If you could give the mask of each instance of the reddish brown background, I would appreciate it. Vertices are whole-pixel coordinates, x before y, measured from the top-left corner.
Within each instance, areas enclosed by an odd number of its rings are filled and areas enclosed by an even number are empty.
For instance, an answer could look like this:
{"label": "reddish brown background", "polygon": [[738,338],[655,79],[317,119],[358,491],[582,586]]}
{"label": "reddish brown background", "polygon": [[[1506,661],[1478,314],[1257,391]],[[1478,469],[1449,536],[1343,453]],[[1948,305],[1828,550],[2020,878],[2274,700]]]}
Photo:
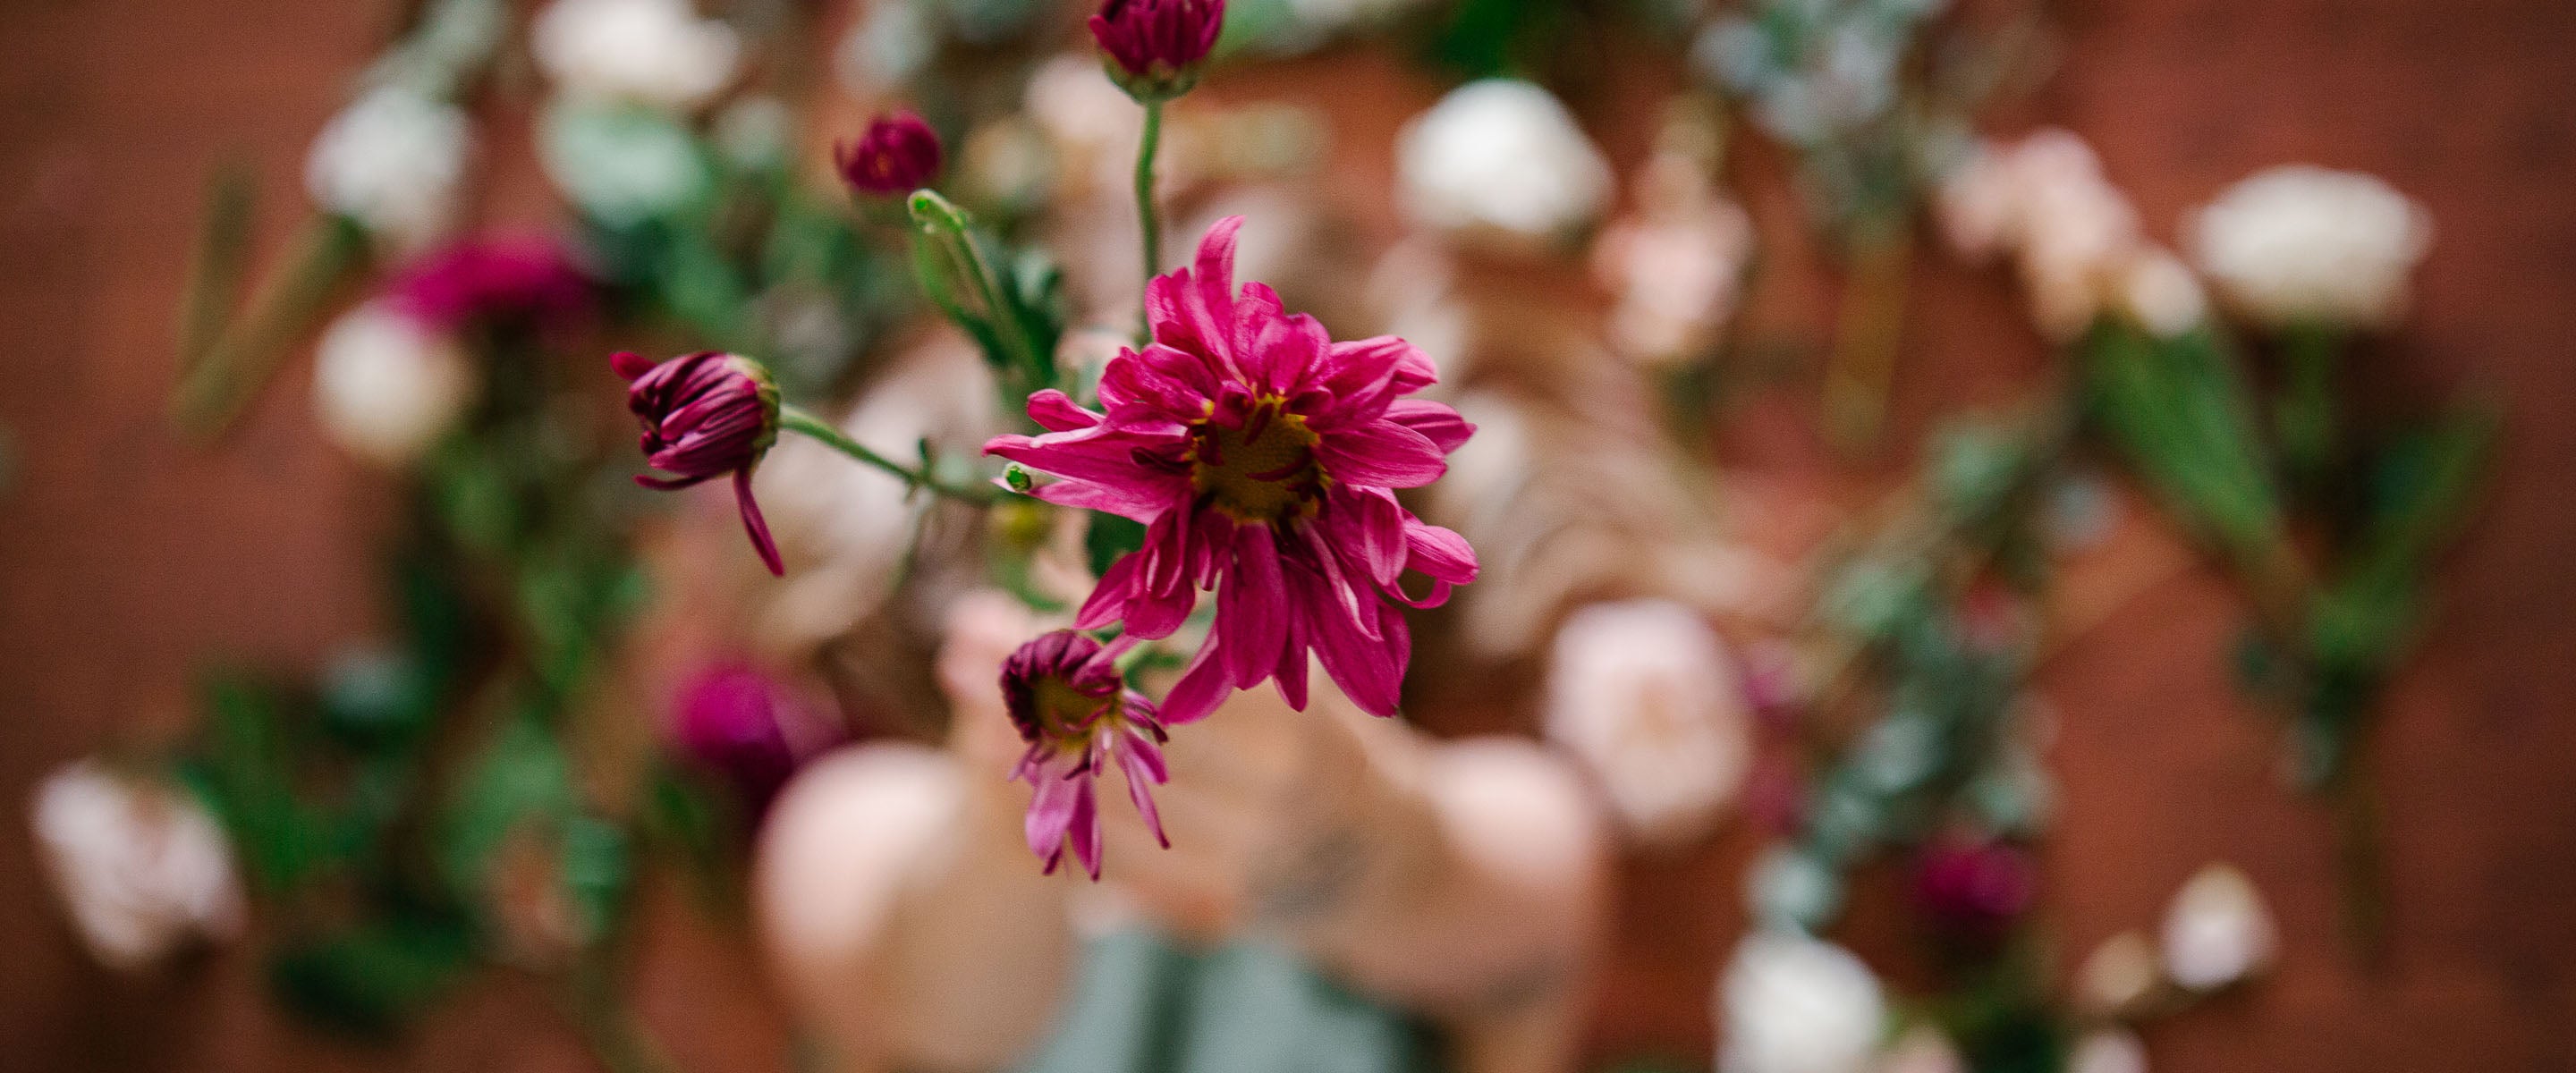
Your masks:
{"label": "reddish brown background", "polygon": [[[2064,6],[2065,68],[2012,122],[2060,122],[2090,137],[2161,236],[2181,212],[2256,167],[2300,159],[2376,172],[2427,203],[2440,226],[2414,321],[2360,362],[2377,402],[2394,408],[2464,385],[2502,400],[2510,421],[2496,496],[2438,586],[2440,626],[2390,695],[2376,764],[2388,805],[2394,912],[2386,963],[2364,971],[2335,945],[2325,817],[2276,789],[2265,726],[2227,684],[2221,655],[2238,608],[2225,586],[2134,511],[2109,565],[2079,566],[2069,587],[2129,595],[2050,663],[2041,683],[2064,717],[2053,759],[2063,798],[2047,861],[2051,914],[2072,953],[2155,918],[2176,883],[2208,859],[2233,859],[2254,875],[2283,918],[2288,952],[2266,983],[2146,1032],[2158,1070],[2576,1069],[2576,548],[2576,503],[2565,468],[2576,438],[2576,7],[2559,0],[2103,0]],[[522,1015],[539,992],[507,980],[459,999],[415,1044],[390,1054],[303,1036],[265,1004],[249,957],[227,954],[167,980],[127,981],[91,967],[44,898],[25,828],[25,788],[65,759],[177,724],[190,662],[211,651],[307,666],[373,621],[367,579],[382,492],[316,438],[294,373],[225,453],[199,454],[172,442],[159,418],[173,352],[170,318],[206,174],[237,156],[264,168],[264,241],[282,240],[303,149],[375,42],[373,5],[322,0],[0,0],[0,385],[0,417],[20,462],[0,510],[0,1069],[583,1068],[576,1043],[548,1018]],[[1602,1053],[1707,1054],[1706,988],[1740,921],[1735,890],[1744,846],[1733,841],[1685,860],[1629,866],[1616,962],[1595,1036]],[[685,1069],[779,1069],[781,1030],[748,955],[659,898],[640,1002]],[[2044,362],[2002,280],[1937,265],[1922,269],[1897,399],[1904,431],[1955,405],[2006,398]],[[1728,443],[1748,503],[1811,504],[1843,496],[1794,420],[1801,398],[1760,403]],[[1382,174],[1391,100],[1426,99],[1432,87],[1372,64],[1368,101],[1338,132],[1358,176]],[[1586,114],[1622,161],[1642,149],[1639,113]],[[1245,87],[1331,85],[1245,71]]]}

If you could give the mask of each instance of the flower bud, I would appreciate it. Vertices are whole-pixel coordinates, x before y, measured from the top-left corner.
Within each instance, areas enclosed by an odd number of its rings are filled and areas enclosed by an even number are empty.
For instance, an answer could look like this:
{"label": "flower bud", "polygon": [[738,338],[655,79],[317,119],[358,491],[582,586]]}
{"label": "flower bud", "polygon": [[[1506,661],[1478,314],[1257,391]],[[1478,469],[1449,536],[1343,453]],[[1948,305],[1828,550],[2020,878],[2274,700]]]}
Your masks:
{"label": "flower bud", "polygon": [[929,184],[938,173],[944,157],[938,135],[919,116],[906,110],[875,117],[858,140],[835,144],[834,159],[842,179],[860,196],[882,198],[900,197]]}
{"label": "flower bud", "polygon": [[704,669],[682,686],[675,703],[671,730],[674,742],[691,761],[725,780],[734,789],[752,820],[763,816],[781,788],[804,760],[832,743],[839,736],[821,715],[808,707],[790,686],[748,666],[728,665]]}
{"label": "flower bud", "polygon": [[667,478],[638,475],[637,483],[650,488],[676,491],[728,473],[733,478],[739,509],[753,543],[771,573],[784,575],[783,564],[752,494],[751,473],[777,439],[780,417],[779,393],[771,374],[760,363],[740,356],[705,350],[657,364],[627,351],[612,356],[612,368],[629,382],[629,409],[642,422],[641,447],[650,465],[673,475]]}
{"label": "flower bud", "polygon": [[1224,0],[1107,0],[1089,20],[1089,29],[1106,56],[1105,67],[1110,78],[1138,102],[1169,100],[1187,92],[1198,82],[1206,57],[1218,38],[1224,18]]}

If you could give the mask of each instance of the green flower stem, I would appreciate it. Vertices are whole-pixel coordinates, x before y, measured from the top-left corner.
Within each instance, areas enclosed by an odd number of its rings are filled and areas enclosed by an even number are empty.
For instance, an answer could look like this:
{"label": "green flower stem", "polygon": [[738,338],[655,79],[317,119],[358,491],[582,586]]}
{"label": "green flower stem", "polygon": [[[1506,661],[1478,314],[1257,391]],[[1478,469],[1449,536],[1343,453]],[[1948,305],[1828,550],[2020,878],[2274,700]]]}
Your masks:
{"label": "green flower stem", "polygon": [[[1143,102],[1144,119],[1134,178],[1134,192],[1137,204],[1142,238],[1143,274],[1149,287],[1161,264],[1160,245],[1160,225],[1155,196],[1155,161],[1159,146],[1163,104],[1158,98]],[[1140,309],[1138,341],[1140,346],[1150,341],[1150,326]]]}
{"label": "green flower stem", "polygon": [[[1011,302],[1007,302],[1001,281],[974,237],[972,226],[964,211],[936,192],[927,188],[913,192],[907,206],[915,226],[947,256],[956,274],[964,276],[1000,345],[1010,351],[1006,358],[1029,382],[1020,386],[1022,394],[1046,385],[1051,377],[1053,356],[1038,351]],[[962,315],[951,309],[952,320]]]}
{"label": "green flower stem", "polygon": [[943,479],[926,464],[919,468],[909,467],[889,459],[847,436],[830,423],[793,406],[781,406],[780,428],[807,436],[835,449],[857,461],[884,471],[904,481],[908,489],[925,489],[942,496],[977,505],[988,505],[1000,498],[997,490],[979,483],[959,483]]}
{"label": "green flower stem", "polygon": [[2291,329],[2284,338],[2287,393],[2276,413],[2277,428],[2286,462],[2294,480],[2313,492],[2323,482],[2334,461],[2339,436],[2332,388],[2338,343],[2336,333],[2322,326],[2310,325]]}
{"label": "green flower stem", "polygon": [[209,441],[227,430],[283,364],[295,339],[313,324],[364,264],[368,243],[364,231],[352,220],[333,214],[316,217],[294,238],[294,251],[280,273],[267,281],[236,328],[205,342],[174,392],[171,414],[185,436]]}

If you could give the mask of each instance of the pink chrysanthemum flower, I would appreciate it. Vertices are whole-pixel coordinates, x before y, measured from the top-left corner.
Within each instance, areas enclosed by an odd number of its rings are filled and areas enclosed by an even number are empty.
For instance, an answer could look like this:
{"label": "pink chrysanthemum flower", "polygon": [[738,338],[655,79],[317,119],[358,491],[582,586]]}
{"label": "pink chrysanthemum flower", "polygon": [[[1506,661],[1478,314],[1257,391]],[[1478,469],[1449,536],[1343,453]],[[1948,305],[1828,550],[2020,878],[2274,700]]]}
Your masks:
{"label": "pink chrysanthemum flower", "polygon": [[[1115,513],[1149,525],[1144,547],[1112,564],[1077,617],[1083,629],[1123,620],[1129,636],[1165,638],[1182,624],[1204,588],[1216,588],[1217,612],[1209,637],[1163,704],[1164,719],[1175,726],[1205,716],[1229,691],[1275,678],[1286,700],[1303,709],[1310,648],[1352,700],[1375,714],[1393,715],[1410,652],[1409,627],[1397,605],[1434,607],[1478,572],[1474,552],[1460,535],[1416,519],[1391,492],[1432,482],[1473,428],[1448,406],[1407,397],[1436,379],[1427,356],[1394,336],[1335,343],[1312,316],[1288,314],[1271,288],[1254,282],[1235,293],[1231,268],[1240,218],[1227,218],[1207,233],[1195,265],[1151,280],[1146,302],[1154,339],[1143,351],[1124,350],[1107,364],[1098,391],[1105,413],[1086,410],[1055,389],[1032,395],[1028,410],[1045,435],[998,437],[985,450],[1060,478],[1032,492],[1048,502]],[[1410,570],[1430,579],[1425,596],[1411,597],[1398,582]]]}
{"label": "pink chrysanthemum flower", "polygon": [[1106,648],[1082,633],[1060,629],[1023,644],[1004,664],[1000,681],[1011,719],[1029,748],[1011,775],[1032,785],[1034,792],[1024,823],[1030,850],[1044,861],[1048,875],[1058,867],[1069,844],[1076,859],[1095,881],[1101,874],[1101,823],[1095,787],[1100,774],[1114,763],[1124,778],[1132,801],[1158,840],[1168,847],[1149,787],[1168,778],[1160,747],[1165,738],[1154,704],[1126,687],[1115,663],[1122,646]]}

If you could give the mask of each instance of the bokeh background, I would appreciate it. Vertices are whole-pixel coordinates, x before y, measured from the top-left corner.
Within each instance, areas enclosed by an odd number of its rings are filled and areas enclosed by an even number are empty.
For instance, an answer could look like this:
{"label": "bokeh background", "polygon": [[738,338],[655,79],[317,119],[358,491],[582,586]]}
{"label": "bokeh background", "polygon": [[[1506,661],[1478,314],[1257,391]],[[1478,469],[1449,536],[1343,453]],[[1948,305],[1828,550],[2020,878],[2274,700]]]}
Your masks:
{"label": "bokeh background", "polygon": [[[2104,594],[2103,619],[2047,662],[2036,685],[2062,715],[2050,757],[2061,806],[2043,852],[2046,918],[2072,952],[2154,918],[2181,879],[2212,858],[2234,861],[2256,880],[2282,924],[2284,955],[2266,982],[2144,1031],[2157,1070],[2576,1069],[2576,546],[2576,508],[2564,462],[2576,454],[2576,195],[2576,8],[2553,0],[2093,0],[2056,6],[2055,73],[1989,122],[2006,132],[2045,122],[2083,132],[2158,236],[2217,189],[2267,164],[2306,160],[2378,174],[2428,207],[2438,227],[2411,318],[2355,358],[2364,410],[2461,390],[2500,402],[2506,421],[2492,499],[2438,573],[2434,629],[2388,690],[2371,773],[2385,798],[2390,917],[2381,961],[2363,965],[2335,940],[2329,812],[2279,788],[2272,728],[2229,679],[2225,654],[2242,615],[2232,589],[2131,494],[2112,539],[2068,567],[2067,591]],[[249,160],[271,205],[295,204],[302,155],[384,28],[375,4],[262,0],[10,0],[0,11],[0,413],[10,472],[0,504],[0,946],[0,1069],[588,1069],[580,1043],[510,979],[470,988],[392,1053],[301,1029],[264,997],[254,955],[235,949],[176,974],[127,978],[92,965],[48,898],[30,839],[25,793],[43,773],[118,736],[186,724],[191,672],[210,651],[297,667],[382,624],[372,550],[397,521],[384,481],[325,447],[304,404],[307,371],[294,366],[220,453],[182,444],[165,423],[178,297],[210,172]],[[1815,435],[1813,382],[1767,384],[1740,401],[1715,434],[1738,529],[1785,556],[1891,486],[1936,415],[2013,399],[2050,364],[2002,273],[1919,259],[1885,453],[1854,465]],[[1744,923],[1736,884],[1758,838],[1739,831],[1681,857],[1621,863],[1613,958],[1588,1033],[1596,1055],[1710,1053],[1709,982]],[[748,946],[648,885],[636,1003],[683,1069],[781,1069],[788,1028]],[[1207,90],[1221,99],[1304,101],[1328,117],[1336,150],[1326,184],[1357,219],[1387,229],[1393,130],[1439,95],[1436,80],[1359,46],[1283,63],[1231,66]],[[1623,174],[1648,151],[1652,101],[1682,76],[1611,54],[1572,109]],[[1828,330],[1832,277],[1815,249],[1769,249],[1773,269],[1745,316],[1785,332]],[[1421,717],[1436,732],[1520,728],[1537,675],[1523,667]],[[528,216],[543,202],[522,138],[500,129],[487,217]],[[1741,196],[1771,234],[1798,234],[1782,161],[1753,149],[1740,172]],[[1861,911],[1845,938],[1864,954],[1903,945]],[[1579,267],[1530,285],[1587,302]],[[284,242],[289,214],[269,213],[256,236],[263,250]]]}

